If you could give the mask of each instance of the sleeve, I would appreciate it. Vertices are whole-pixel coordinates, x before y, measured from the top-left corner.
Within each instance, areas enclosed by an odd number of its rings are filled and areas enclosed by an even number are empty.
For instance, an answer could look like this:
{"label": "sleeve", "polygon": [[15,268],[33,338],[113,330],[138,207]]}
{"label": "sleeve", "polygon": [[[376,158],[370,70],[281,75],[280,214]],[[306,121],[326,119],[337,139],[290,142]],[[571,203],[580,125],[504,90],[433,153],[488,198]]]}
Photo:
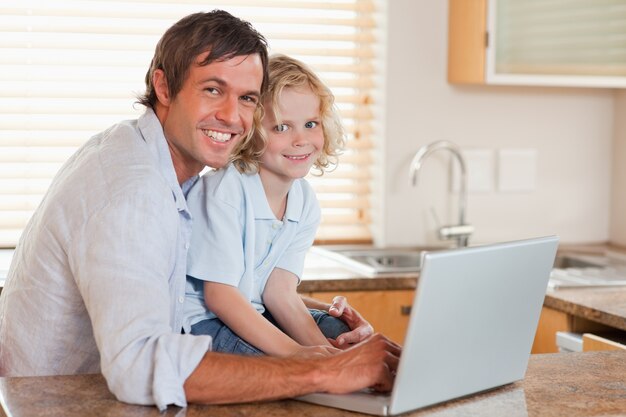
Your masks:
{"label": "sleeve", "polygon": [[185,244],[179,240],[179,215],[170,193],[161,192],[157,198],[146,193],[129,195],[111,202],[88,219],[82,229],[75,232],[68,254],[75,279],[91,321],[95,341],[100,353],[101,370],[112,393],[121,401],[135,404],[156,405],[163,410],[170,404],[186,407],[186,399],[183,384],[211,346],[211,338],[179,334],[181,330],[172,328],[171,308],[172,302],[171,287],[177,285],[177,279],[184,280],[184,274],[176,274],[177,245]]}
{"label": "sleeve", "polygon": [[321,220],[321,210],[317,199],[314,192],[308,183],[302,179],[303,203],[303,210],[298,224],[298,228],[293,241],[287,248],[276,264],[276,267],[289,271],[296,275],[300,281],[303,271],[305,258],[307,253],[314,241],[317,230]]}
{"label": "sleeve", "polygon": [[221,283],[237,287],[245,270],[243,236],[244,223],[241,217],[243,196],[243,190],[241,182],[236,180],[236,175],[225,175],[230,171],[219,172],[215,175],[203,177],[190,192],[187,198],[187,203],[193,219],[193,227],[188,256],[187,274],[192,277],[201,280]]}

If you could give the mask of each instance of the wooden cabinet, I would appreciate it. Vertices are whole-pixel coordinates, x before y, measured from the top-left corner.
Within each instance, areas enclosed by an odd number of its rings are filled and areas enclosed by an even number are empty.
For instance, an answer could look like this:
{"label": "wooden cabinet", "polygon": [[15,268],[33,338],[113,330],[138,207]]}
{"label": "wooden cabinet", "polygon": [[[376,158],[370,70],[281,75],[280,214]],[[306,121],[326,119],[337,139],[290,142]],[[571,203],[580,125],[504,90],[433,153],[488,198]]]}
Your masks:
{"label": "wooden cabinet", "polygon": [[626,54],[622,45],[616,40],[626,36],[626,29],[621,16],[623,5],[612,2],[603,2],[567,0],[558,3],[536,1],[528,4],[523,0],[449,0],[448,33],[448,82],[455,84],[477,84],[555,86],[607,87],[626,88]]}
{"label": "wooden cabinet", "polygon": [[[333,297],[339,294],[346,296],[350,304],[370,322],[376,331],[384,334],[396,342],[402,344],[407,330],[410,313],[415,294],[415,290],[382,290],[378,291],[350,291],[328,292],[313,292],[306,295],[324,302],[331,302]],[[595,335],[616,330],[608,326],[585,319],[547,307],[543,307],[533,345],[531,353],[559,353],[556,341],[556,333],[559,331],[579,333],[594,333],[594,335],[584,335],[590,340],[586,342],[588,350],[599,350],[600,342]],[[620,343],[607,343],[613,349],[625,346]],[[583,337],[583,350],[585,341]]]}
{"label": "wooden cabinet", "polygon": [[308,294],[314,298],[326,302],[331,302],[333,297],[339,294],[346,296],[350,304],[358,311],[370,322],[376,331],[384,334],[397,343],[403,343],[407,327],[414,295],[414,290],[385,290],[383,291],[352,291],[330,292],[315,292]]}
{"label": "wooden cabinet", "polygon": [[485,84],[486,45],[487,41],[487,25],[486,21],[487,13],[487,0],[449,0],[448,45],[448,82],[464,84]]}
{"label": "wooden cabinet", "polygon": [[[584,333],[583,336],[583,352],[594,351],[617,350],[626,350],[626,345],[610,338],[590,333]],[[622,340],[624,339],[623,334],[616,337]]]}
{"label": "wooden cabinet", "polygon": [[[579,333],[593,333],[604,332],[614,330],[608,326],[578,317],[556,310],[547,307],[543,307],[533,345],[532,349],[532,353],[558,353],[559,351],[556,342],[556,333],[559,331]],[[583,340],[583,350],[584,348],[584,338]]]}

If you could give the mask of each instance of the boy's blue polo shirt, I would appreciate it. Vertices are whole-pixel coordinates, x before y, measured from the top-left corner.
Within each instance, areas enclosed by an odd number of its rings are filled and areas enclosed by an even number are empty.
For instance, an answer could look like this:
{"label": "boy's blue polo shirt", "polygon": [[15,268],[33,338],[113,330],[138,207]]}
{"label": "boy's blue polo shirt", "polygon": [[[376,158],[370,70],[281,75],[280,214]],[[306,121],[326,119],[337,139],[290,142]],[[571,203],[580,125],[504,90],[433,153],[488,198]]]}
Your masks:
{"label": "boy's blue polo shirt", "polygon": [[213,281],[237,287],[259,312],[263,312],[262,292],[272,270],[277,267],[291,272],[300,279],[303,269],[305,256],[313,241],[322,215],[314,191],[305,179],[295,180],[289,192],[285,216],[281,221],[277,219],[270,208],[258,174],[247,175],[239,173],[232,164],[223,169],[205,174],[188,193],[187,204],[194,220],[188,255],[185,312],[185,330],[189,331],[191,325],[203,320],[216,317],[213,313],[207,310],[204,300],[203,281]]}

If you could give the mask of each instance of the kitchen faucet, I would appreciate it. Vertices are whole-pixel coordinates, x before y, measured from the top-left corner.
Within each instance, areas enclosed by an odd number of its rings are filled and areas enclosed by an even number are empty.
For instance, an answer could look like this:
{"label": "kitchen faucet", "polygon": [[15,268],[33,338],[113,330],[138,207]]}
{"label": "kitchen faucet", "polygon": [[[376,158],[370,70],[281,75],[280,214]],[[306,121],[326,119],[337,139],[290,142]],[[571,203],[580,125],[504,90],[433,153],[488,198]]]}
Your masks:
{"label": "kitchen faucet", "polygon": [[466,165],[461,153],[457,145],[449,141],[442,140],[436,141],[420,147],[413,158],[410,167],[410,181],[414,187],[417,183],[418,173],[422,166],[423,160],[428,156],[434,152],[441,149],[450,151],[455,156],[459,163],[460,169],[460,175],[459,214],[459,223],[456,225],[443,226],[439,228],[439,237],[444,240],[449,239],[456,239],[457,247],[463,247],[468,245],[468,240],[474,229],[473,226],[465,223],[465,211],[467,199],[467,186]]}

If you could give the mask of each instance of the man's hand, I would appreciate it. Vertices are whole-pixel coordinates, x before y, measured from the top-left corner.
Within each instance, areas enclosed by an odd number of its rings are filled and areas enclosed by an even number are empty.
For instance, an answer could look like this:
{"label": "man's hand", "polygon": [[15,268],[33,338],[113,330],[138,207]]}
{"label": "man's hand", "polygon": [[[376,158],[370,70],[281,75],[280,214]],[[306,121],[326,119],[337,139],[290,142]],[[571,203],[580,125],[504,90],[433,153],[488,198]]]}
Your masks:
{"label": "man's hand", "polygon": [[320,369],[324,369],[321,391],[333,393],[346,393],[369,387],[381,392],[387,392],[392,389],[401,351],[401,347],[381,334],[374,334],[365,340],[335,355],[320,359],[324,364]]}
{"label": "man's hand", "polygon": [[336,296],[328,310],[329,314],[342,320],[346,323],[351,330],[338,336],[336,340],[328,339],[336,347],[340,347],[344,348],[351,344],[357,343],[363,341],[373,334],[374,331],[372,326],[353,308],[348,303],[346,297],[342,296]]}
{"label": "man's hand", "polygon": [[[289,398],[315,392],[348,393],[369,387],[382,392],[390,391],[393,385],[401,351],[399,346],[382,335],[376,334],[363,341],[329,356],[313,355],[306,357],[293,356],[282,358],[263,356],[244,356],[208,351],[203,359],[185,382],[184,386],[187,402],[207,404],[224,404]],[[228,378],[220,377],[228,374]]]}

